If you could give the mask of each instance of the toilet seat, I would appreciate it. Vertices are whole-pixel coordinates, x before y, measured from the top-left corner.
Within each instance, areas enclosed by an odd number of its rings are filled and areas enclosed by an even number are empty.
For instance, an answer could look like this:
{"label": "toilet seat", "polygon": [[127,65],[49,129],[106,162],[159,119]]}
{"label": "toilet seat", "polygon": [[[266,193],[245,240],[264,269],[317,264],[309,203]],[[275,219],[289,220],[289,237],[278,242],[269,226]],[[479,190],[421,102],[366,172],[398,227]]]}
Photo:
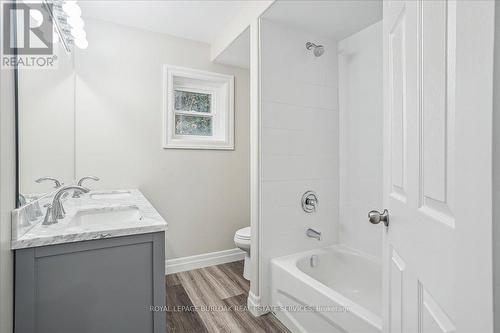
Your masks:
{"label": "toilet seat", "polygon": [[251,234],[251,229],[250,227],[246,227],[236,231],[235,235],[235,239],[244,240],[242,241],[248,240],[246,241],[250,240]]}

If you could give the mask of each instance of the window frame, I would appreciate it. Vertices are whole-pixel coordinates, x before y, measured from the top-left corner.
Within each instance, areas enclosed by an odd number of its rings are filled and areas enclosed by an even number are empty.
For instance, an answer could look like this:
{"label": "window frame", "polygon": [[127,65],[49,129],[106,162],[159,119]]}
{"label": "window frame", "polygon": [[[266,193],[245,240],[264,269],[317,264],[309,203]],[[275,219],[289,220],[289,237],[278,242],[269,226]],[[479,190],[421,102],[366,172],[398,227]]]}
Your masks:
{"label": "window frame", "polygon": [[[226,150],[234,150],[234,76],[169,65],[163,65],[163,121],[162,146],[166,149],[203,149]],[[180,111],[175,109],[175,91],[177,90],[196,93],[211,94],[211,111],[209,115],[202,112],[190,111]],[[212,136],[192,135],[182,135],[176,134],[176,115],[184,115],[200,117],[212,117]]]}

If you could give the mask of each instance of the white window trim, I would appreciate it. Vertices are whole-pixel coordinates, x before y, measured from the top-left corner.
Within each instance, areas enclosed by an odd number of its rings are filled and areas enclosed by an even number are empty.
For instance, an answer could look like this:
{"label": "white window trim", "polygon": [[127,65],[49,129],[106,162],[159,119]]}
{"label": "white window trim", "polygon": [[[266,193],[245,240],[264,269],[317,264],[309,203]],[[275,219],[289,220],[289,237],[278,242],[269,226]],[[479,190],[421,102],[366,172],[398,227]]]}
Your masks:
{"label": "white window trim", "polygon": [[[168,149],[203,149],[226,150],[234,150],[234,76],[169,65],[163,65],[163,118],[162,147]],[[207,92],[212,94],[212,107],[211,111],[214,121],[212,122],[213,130],[215,136],[192,136],[186,135],[180,136],[175,134],[175,113],[174,106],[175,102],[174,91],[176,88],[180,90],[195,91],[197,90]],[[174,82],[174,78],[189,80],[207,81],[207,86],[197,86],[193,84],[175,86]],[[210,89],[210,84],[214,85],[214,89]]]}

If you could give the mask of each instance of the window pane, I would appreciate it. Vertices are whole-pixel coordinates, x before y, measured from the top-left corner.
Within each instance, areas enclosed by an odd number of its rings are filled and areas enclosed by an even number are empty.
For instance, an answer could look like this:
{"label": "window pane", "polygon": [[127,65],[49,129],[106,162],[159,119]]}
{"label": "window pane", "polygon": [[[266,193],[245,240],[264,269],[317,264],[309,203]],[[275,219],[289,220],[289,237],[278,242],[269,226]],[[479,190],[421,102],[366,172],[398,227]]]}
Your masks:
{"label": "window pane", "polygon": [[175,90],[175,109],[177,110],[210,113],[211,101],[211,94],[197,93],[178,90]]}
{"label": "window pane", "polygon": [[212,117],[203,117],[184,115],[175,115],[175,133],[178,135],[189,135],[208,136],[212,136]]}

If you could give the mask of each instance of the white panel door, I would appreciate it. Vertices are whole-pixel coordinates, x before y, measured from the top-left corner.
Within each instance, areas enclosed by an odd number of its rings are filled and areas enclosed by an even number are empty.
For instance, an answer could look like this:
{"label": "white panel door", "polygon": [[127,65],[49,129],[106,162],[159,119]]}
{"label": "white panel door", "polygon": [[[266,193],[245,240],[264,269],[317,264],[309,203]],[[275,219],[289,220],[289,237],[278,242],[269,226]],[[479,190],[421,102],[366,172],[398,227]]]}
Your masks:
{"label": "white panel door", "polygon": [[493,333],[492,300],[492,202],[491,187],[493,34],[494,30],[494,1],[418,1],[384,1],[384,203],[390,214],[390,224],[384,231],[384,331],[393,333],[436,332]]}

